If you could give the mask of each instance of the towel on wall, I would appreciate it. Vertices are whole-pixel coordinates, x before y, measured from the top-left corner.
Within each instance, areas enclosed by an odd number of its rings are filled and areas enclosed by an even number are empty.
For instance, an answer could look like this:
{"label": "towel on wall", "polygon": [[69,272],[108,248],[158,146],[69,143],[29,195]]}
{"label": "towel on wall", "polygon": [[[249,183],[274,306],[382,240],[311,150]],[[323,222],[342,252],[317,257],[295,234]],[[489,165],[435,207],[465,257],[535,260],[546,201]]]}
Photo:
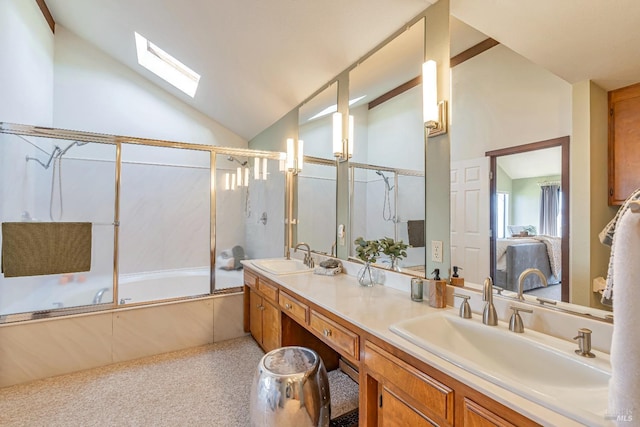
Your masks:
{"label": "towel on wall", "polygon": [[[613,249],[616,255],[613,261],[613,280],[615,284],[615,298],[613,302],[615,315],[610,356],[612,374],[609,386],[609,404],[607,413],[612,416],[630,414],[634,416],[634,423],[640,414],[640,359],[640,330],[637,326],[640,322],[640,311],[638,311],[638,301],[640,301],[640,287],[638,281],[640,273],[640,212],[636,213],[631,206],[624,214],[620,216],[613,242]],[[632,424],[627,421],[617,422],[619,426]],[[639,206],[640,202],[634,202]]]}
{"label": "towel on wall", "polygon": [[425,239],[424,220],[410,220],[407,221],[409,245],[413,247],[425,247]]}
{"label": "towel on wall", "polygon": [[2,226],[2,233],[1,270],[5,277],[17,277],[82,272],[91,271],[92,223],[70,222],[4,222]]}

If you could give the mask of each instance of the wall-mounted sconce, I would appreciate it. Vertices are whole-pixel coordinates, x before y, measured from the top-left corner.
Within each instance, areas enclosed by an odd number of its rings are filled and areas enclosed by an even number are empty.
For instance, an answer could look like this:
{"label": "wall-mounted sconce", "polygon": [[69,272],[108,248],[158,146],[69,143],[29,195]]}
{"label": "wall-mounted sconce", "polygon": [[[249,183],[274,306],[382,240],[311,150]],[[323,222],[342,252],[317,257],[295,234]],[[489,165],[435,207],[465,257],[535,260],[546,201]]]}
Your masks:
{"label": "wall-mounted sconce", "polygon": [[304,157],[303,152],[303,141],[299,139],[295,145],[293,138],[288,138],[287,141],[286,168],[287,170],[296,174],[302,170]]}
{"label": "wall-mounted sconce", "polygon": [[225,173],[225,190],[235,190],[236,186],[237,173]]}
{"label": "wall-mounted sconce", "polygon": [[343,116],[342,113],[337,112],[333,114],[333,152],[338,161],[344,161],[353,156],[354,138],[354,118],[351,114],[349,117],[349,122],[348,139],[342,139],[342,120]]}
{"label": "wall-mounted sconce", "polygon": [[257,157],[254,160],[254,178],[255,180],[259,180],[261,179],[265,181],[267,180],[268,170],[267,158],[262,158],[262,170],[260,166],[261,162],[261,159]]}
{"label": "wall-mounted sconce", "polygon": [[430,137],[443,134],[447,132],[447,104],[444,100],[438,102],[437,91],[437,66],[436,62],[432,60],[428,60],[423,65],[422,71],[423,103],[423,117],[425,129],[428,137]]}

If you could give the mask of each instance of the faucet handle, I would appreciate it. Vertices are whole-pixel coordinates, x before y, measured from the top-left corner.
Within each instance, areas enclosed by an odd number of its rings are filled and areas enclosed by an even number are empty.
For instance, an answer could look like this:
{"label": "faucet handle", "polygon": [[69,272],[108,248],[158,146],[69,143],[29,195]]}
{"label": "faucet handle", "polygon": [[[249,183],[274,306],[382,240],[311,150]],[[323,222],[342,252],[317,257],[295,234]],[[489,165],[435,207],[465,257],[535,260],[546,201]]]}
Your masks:
{"label": "faucet handle", "polygon": [[509,326],[509,330],[513,332],[520,333],[524,333],[524,326],[523,321],[518,312],[533,313],[533,310],[519,307],[513,305],[509,307],[514,311],[510,319]]}
{"label": "faucet handle", "polygon": [[499,296],[502,296],[502,291],[504,291],[504,288],[493,285],[492,284],[492,288],[496,291]]}
{"label": "faucet handle", "polygon": [[454,293],[454,297],[462,298],[463,300],[462,305],[461,303],[459,313],[460,317],[468,319],[472,318],[472,315],[471,308],[468,301],[470,297],[471,296]]}

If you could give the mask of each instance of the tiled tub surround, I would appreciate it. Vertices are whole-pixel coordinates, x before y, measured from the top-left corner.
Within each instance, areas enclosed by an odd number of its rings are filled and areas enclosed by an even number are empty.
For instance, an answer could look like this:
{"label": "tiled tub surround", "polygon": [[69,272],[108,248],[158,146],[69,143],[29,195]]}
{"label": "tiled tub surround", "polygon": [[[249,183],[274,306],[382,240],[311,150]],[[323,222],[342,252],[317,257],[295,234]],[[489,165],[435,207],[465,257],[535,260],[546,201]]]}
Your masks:
{"label": "tiled tub surround", "polygon": [[117,309],[109,311],[5,324],[0,325],[0,387],[12,385],[49,377],[107,365],[114,363],[212,343],[243,336],[242,324],[243,298],[241,293],[207,297],[191,300]]}
{"label": "tiled tub surround", "polygon": [[[409,277],[387,272],[385,286],[378,285],[368,288],[359,286],[353,276],[358,269],[359,265],[346,262],[345,267],[349,274],[329,277],[306,273],[275,276],[256,269],[260,274],[277,283],[285,290],[337,316],[357,328],[411,356],[507,407],[542,425],[578,426],[584,424],[573,419],[584,419],[585,414],[575,414],[570,418],[473,374],[413,344],[390,331],[389,327],[397,322],[431,313],[438,310],[429,307],[427,302],[417,303],[409,299]],[[536,330],[570,341],[581,326],[593,330],[593,348],[605,352],[609,352],[612,329],[612,324],[566,314],[540,307],[534,309],[534,315],[523,315],[526,329]],[[471,304],[475,317],[481,316],[483,304],[480,294],[463,288],[455,288],[455,292],[472,294]],[[508,321],[510,313],[509,306],[515,302],[496,298],[495,303],[500,320]],[[584,400],[593,399],[592,408],[600,408],[607,405],[596,395],[589,397],[589,391],[585,391]],[[603,412],[602,417],[597,416],[589,418],[589,425],[608,425]],[[453,306],[452,295],[454,288],[448,287],[448,303]]]}

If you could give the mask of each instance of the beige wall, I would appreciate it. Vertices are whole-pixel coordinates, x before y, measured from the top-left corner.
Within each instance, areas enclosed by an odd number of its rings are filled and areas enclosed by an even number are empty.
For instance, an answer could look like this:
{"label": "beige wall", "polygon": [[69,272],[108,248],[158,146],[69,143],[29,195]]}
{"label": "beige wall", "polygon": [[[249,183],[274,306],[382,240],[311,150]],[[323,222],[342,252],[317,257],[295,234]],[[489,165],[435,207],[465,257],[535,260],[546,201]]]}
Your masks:
{"label": "beige wall", "polygon": [[585,81],[573,85],[572,110],[572,137],[570,149],[570,183],[571,187],[570,204],[571,225],[570,234],[570,254],[571,302],[582,305],[599,307],[598,296],[591,291],[591,280],[598,276],[606,277],[609,254],[609,249],[599,242],[598,234],[607,223],[615,214],[615,209],[607,205],[607,92],[590,81]]}

